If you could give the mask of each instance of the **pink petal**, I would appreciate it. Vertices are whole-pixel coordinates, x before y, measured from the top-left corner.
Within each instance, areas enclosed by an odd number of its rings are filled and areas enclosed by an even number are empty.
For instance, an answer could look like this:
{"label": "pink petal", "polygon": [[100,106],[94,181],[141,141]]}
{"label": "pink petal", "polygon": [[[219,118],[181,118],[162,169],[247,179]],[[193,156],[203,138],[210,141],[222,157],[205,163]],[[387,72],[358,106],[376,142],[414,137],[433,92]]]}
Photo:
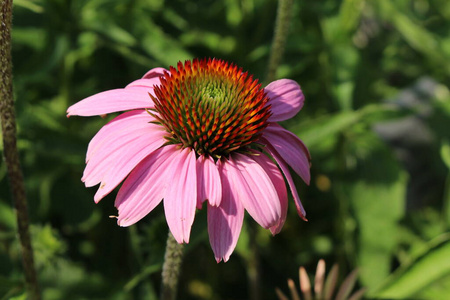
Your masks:
{"label": "pink petal", "polygon": [[281,211],[281,217],[278,223],[268,229],[271,231],[272,235],[275,235],[279,233],[284,225],[285,222],[287,217],[288,204],[288,200],[287,197],[285,198],[280,199]]}
{"label": "pink petal", "polygon": [[92,156],[88,162],[85,169],[81,180],[85,183],[86,187],[91,187],[101,182],[106,173],[120,156],[128,155],[128,150],[129,144],[139,144],[142,140],[142,136],[146,134],[146,130],[135,130],[124,132],[119,132],[106,144],[105,142],[103,147]]}
{"label": "pink petal", "polygon": [[219,206],[221,201],[222,195],[222,190],[219,172],[217,166],[214,161],[211,157],[205,158],[204,156],[200,156],[197,160],[197,208],[201,209],[202,203],[206,200],[208,200],[209,204],[213,206]]}
{"label": "pink petal", "polygon": [[292,168],[309,186],[310,180],[310,156],[306,147],[303,143],[297,136],[278,125],[272,123],[264,129],[262,137],[271,145],[273,146],[276,151]]}
{"label": "pink petal", "polygon": [[153,117],[144,110],[134,110],[136,111],[131,111],[121,114],[102,127],[97,133],[91,140],[88,146],[86,157],[86,163],[99,149],[100,151],[104,142],[108,143],[115,136],[120,132],[124,131],[128,131],[136,129],[140,129],[146,126],[151,122],[155,120]]}
{"label": "pink petal", "polygon": [[[163,145],[167,141],[163,138],[167,133],[161,129],[155,129],[153,132],[142,136],[142,139],[137,140],[133,143],[129,143],[127,151],[122,152],[122,155],[117,158],[112,166],[105,174],[98,190],[94,197],[94,200],[97,204],[101,199],[112,191],[133,169],[137,164],[154,151]],[[155,125],[151,124],[155,127],[162,127]]]}
{"label": "pink petal", "polygon": [[104,91],[84,99],[69,107],[67,111],[67,116],[79,115],[80,116],[88,116],[101,115],[121,111],[146,108],[153,108],[154,105],[149,95],[149,89],[137,88],[117,89]]}
{"label": "pink petal", "polygon": [[227,162],[225,162],[220,165],[219,169],[222,185],[222,200],[219,207],[208,205],[208,209],[207,213],[208,219],[208,231],[211,245],[217,262],[221,262],[222,258],[225,263],[229,258],[235,248],[241,231],[244,215],[244,208],[238,197],[237,191],[233,183],[233,172],[230,173],[230,169],[235,169]]}
{"label": "pink petal", "polygon": [[118,221],[118,226],[129,226],[135,223],[144,217],[160,203],[166,191],[170,179],[167,175],[167,170],[171,163],[174,156],[178,155],[178,150],[173,146],[169,145],[158,149],[138,164],[125,181],[119,191],[116,199],[115,204],[119,212]]}
{"label": "pink petal", "polygon": [[158,77],[164,76],[164,72],[168,72],[169,71],[163,68],[157,67],[159,68],[154,68],[148,71],[142,78],[145,79],[160,78]]}
{"label": "pink petal", "polygon": [[[129,171],[133,168],[130,164],[136,165],[139,161],[135,159],[141,159],[162,145],[165,141],[163,138],[164,132],[162,126],[147,122],[151,116],[145,116],[146,112],[133,113],[129,112],[126,118],[119,119],[119,117],[109,123],[96,135],[88,148],[87,163],[82,180],[86,186],[92,186],[100,183],[109,172],[111,168],[120,167],[119,161],[128,165]],[[135,155],[139,157],[130,158]],[[137,154],[142,151],[147,152]],[[125,162],[128,158],[129,162]],[[118,122],[113,122],[118,119]],[[112,176],[117,175],[113,173]],[[128,122],[123,121],[128,120]]]}
{"label": "pink petal", "polygon": [[288,79],[281,79],[271,83],[267,86],[264,89],[267,94],[269,98],[268,104],[272,105],[271,106],[272,116],[269,118],[269,122],[277,122],[286,120],[291,118],[299,112],[303,106],[304,102],[304,96],[299,85],[295,81]]}
{"label": "pink petal", "polygon": [[[287,180],[296,206],[297,212],[302,219],[307,221],[306,217],[306,212],[302,204],[297,192],[295,184],[291,175],[287,164],[274,148],[269,144],[267,144],[265,149],[275,160],[280,167],[283,173]],[[271,229],[272,233],[277,232],[281,229],[279,224]],[[282,223],[281,226],[282,228]]]}
{"label": "pink petal", "polygon": [[284,178],[279,169],[274,162],[262,153],[254,152],[259,154],[252,157],[264,170],[270,178],[276,189],[280,201],[281,209],[281,217],[278,223],[270,228],[273,235],[278,234],[285,222],[287,216],[288,200],[286,187],[285,183]]}
{"label": "pink petal", "polygon": [[174,155],[173,162],[170,167],[171,171],[168,174],[170,188],[168,188],[164,198],[164,208],[167,222],[171,232],[178,243],[189,242],[191,227],[193,223],[196,209],[197,197],[197,190],[196,161],[195,152],[188,148],[185,148]]}
{"label": "pink petal", "polygon": [[281,217],[281,206],[276,189],[273,184],[271,179],[264,170],[251,156],[235,153],[230,160],[231,164],[234,168],[230,168],[230,175],[235,177],[234,187],[237,191],[240,200],[248,212],[262,227],[267,229],[278,223]]}
{"label": "pink petal", "polygon": [[153,90],[154,85],[159,85],[161,84],[160,79],[159,77],[153,77],[155,78],[147,79],[139,79],[132,82],[125,87],[126,89],[133,88],[146,88],[151,90],[152,92]]}

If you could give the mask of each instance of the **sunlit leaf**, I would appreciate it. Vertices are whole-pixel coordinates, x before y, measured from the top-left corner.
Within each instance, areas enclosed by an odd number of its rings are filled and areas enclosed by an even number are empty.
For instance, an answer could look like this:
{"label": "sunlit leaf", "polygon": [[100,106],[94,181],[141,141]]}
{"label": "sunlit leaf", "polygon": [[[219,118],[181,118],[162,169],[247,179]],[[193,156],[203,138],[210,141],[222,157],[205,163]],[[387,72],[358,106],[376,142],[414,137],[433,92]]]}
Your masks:
{"label": "sunlit leaf", "polygon": [[0,223],[2,227],[5,227],[9,229],[15,229],[16,227],[16,219],[12,206],[12,204],[6,204],[5,201],[0,201]]}
{"label": "sunlit leaf", "polygon": [[441,67],[444,67],[446,72],[450,73],[449,57],[449,53],[443,53],[440,47],[440,39],[422,26],[419,25],[411,19],[397,7],[397,3],[387,0],[380,0],[375,3],[380,10],[381,16],[385,19],[390,21],[396,28],[407,42],[415,49],[425,54],[428,58],[436,63],[442,64]]}
{"label": "sunlit leaf", "polygon": [[[438,282],[442,278],[450,274],[450,261],[448,258],[450,255],[450,243],[447,236],[447,239],[433,248],[408,266],[399,270],[389,277],[386,286],[372,296],[379,298],[402,299],[409,298],[414,298],[421,293],[431,285]],[[441,299],[446,299],[443,294]]]}
{"label": "sunlit leaf", "polygon": [[440,153],[441,153],[441,157],[444,163],[450,171],[450,145],[448,141],[444,141],[441,146]]}
{"label": "sunlit leaf", "polygon": [[359,111],[346,111],[340,112],[330,115],[320,117],[308,122],[305,122],[291,128],[294,132],[298,133],[299,137],[310,147],[314,147],[314,146],[332,138],[359,122],[367,122],[369,126],[371,123],[384,120],[398,117],[404,114],[394,107],[387,105],[368,105]]}
{"label": "sunlit leaf", "polygon": [[28,9],[33,12],[36,13],[42,13],[44,10],[39,0],[16,0],[12,3],[14,3],[14,5]]}

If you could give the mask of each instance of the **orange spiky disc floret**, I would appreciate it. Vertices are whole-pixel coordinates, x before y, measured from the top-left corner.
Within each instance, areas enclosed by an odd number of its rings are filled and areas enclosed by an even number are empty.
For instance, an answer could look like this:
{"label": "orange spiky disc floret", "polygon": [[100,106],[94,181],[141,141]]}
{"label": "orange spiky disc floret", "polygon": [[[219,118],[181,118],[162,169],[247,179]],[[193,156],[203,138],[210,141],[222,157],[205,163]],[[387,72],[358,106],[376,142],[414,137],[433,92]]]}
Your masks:
{"label": "orange spiky disc floret", "polygon": [[267,104],[268,98],[258,81],[246,72],[234,65],[217,59],[194,60],[183,63],[179,62],[176,69],[172,66],[161,80],[161,85],[154,88],[156,97],[152,97],[155,104],[155,117],[165,128],[169,134],[166,138],[173,144],[177,144],[194,149],[198,155],[207,155],[217,159],[234,151],[245,151],[259,139],[262,130],[267,126],[267,120],[271,114],[270,108]]}

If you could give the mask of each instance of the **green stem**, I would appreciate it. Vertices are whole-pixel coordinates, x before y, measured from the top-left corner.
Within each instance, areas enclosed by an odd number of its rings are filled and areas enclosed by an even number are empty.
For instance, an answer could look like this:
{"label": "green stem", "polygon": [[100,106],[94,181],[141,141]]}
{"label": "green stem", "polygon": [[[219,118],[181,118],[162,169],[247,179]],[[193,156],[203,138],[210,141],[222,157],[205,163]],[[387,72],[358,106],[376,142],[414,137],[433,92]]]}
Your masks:
{"label": "green stem", "polygon": [[183,257],[183,244],[179,244],[172,235],[169,231],[166,247],[166,251],[164,261],[162,273],[161,295],[160,298],[162,300],[172,300],[176,299],[176,295],[178,283]]}
{"label": "green stem", "polygon": [[278,3],[277,14],[274,33],[269,61],[269,65],[265,82],[268,83],[272,82],[275,78],[277,70],[279,66],[284,53],[285,47],[290,25],[291,15],[293,4],[293,0],[279,0]]}
{"label": "green stem", "polygon": [[2,0],[0,3],[0,25],[1,29],[0,40],[0,71],[1,75],[0,88],[0,115],[2,128],[3,142],[3,150],[11,188],[12,197],[16,214],[18,231],[21,247],[23,264],[28,293],[29,299],[37,300],[41,299],[37,279],[29,230],[29,222],[23,175],[22,174],[16,142],[16,127],[14,107],[12,77],[11,38],[12,16],[12,0]]}

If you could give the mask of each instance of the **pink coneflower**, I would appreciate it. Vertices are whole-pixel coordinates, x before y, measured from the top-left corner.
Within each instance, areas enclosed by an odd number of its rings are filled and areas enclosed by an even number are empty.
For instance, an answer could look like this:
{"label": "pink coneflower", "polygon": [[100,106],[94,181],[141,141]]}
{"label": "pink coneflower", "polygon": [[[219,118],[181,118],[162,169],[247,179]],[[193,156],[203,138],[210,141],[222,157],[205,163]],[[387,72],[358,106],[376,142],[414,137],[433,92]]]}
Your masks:
{"label": "pink coneflower", "polygon": [[114,202],[118,210],[118,225],[131,226],[152,211],[163,199],[166,219],[171,232],[178,243],[188,243],[196,209],[202,209],[203,202],[207,202],[208,229],[211,245],[217,261],[228,260],[236,245],[241,230],[245,209],[263,227],[275,234],[280,231],[285,221],[287,212],[287,192],[282,172],[288,183],[300,217],[305,219],[305,213],[289,170],[289,166],[308,184],[310,180],[310,157],[307,149],[300,139],[276,123],[293,117],[303,107],[304,97],[298,84],[292,80],[282,79],[273,82],[263,89],[257,80],[237,66],[215,59],[178,62],[177,68],[172,67],[168,70],[157,68],[151,70],[140,79],[123,88],[98,93],[75,104],[68,109],[68,115],[90,116],[125,111],[107,124],[95,135],[88,146],[85,169],[82,179],[87,187],[101,184],[93,199],[98,202],[125,179]]}

